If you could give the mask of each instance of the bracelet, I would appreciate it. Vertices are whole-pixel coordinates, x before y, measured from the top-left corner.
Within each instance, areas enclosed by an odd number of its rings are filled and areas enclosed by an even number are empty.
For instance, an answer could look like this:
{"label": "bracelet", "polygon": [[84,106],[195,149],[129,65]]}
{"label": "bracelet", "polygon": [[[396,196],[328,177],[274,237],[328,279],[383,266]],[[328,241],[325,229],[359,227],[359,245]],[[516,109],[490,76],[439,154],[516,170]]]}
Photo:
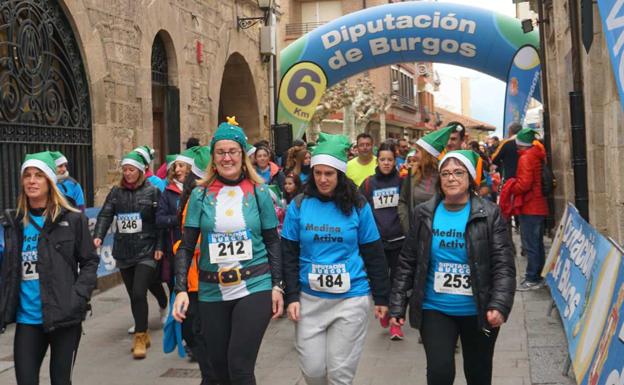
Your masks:
{"label": "bracelet", "polygon": [[272,287],[272,290],[275,290],[281,293],[281,294],[285,294],[285,292],[280,286],[276,285]]}

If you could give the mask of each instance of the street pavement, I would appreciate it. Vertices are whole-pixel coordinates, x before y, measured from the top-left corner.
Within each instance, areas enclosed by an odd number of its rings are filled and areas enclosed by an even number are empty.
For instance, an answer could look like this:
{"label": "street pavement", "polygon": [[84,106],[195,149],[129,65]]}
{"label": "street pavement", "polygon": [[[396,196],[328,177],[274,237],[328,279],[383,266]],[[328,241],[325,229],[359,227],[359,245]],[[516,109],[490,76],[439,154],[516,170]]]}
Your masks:
{"label": "street pavement", "polygon": [[[132,337],[126,333],[132,322],[129,300],[122,284],[94,296],[93,301],[93,314],[84,324],[84,334],[81,341],[74,373],[74,384],[102,385],[171,384],[200,384],[197,365],[179,357],[175,353],[165,355],[162,351],[162,333],[155,300],[150,296],[152,346],[145,360],[133,360],[130,351]],[[556,309],[549,317],[550,297],[547,288],[525,293],[517,293],[513,310],[509,320],[502,328],[497,342],[494,360],[493,385],[559,384],[570,385],[575,383],[571,378],[562,376],[566,354],[565,339]],[[371,317],[365,349],[358,370],[354,385],[415,385],[426,384],[425,372],[426,368],[424,351],[418,340],[418,331],[405,327],[405,339],[401,341],[389,341],[388,329],[381,329],[378,322]],[[256,377],[259,385],[305,385],[298,367],[297,355],[293,345],[294,329],[292,322],[284,318],[271,322],[263,341],[256,367]],[[0,338],[0,385],[16,385],[13,371],[12,350],[14,326],[10,326]],[[465,384],[461,352],[456,357],[456,384]],[[47,357],[41,369],[42,384],[49,383]],[[524,272],[526,258],[518,256],[517,261],[518,277]]]}

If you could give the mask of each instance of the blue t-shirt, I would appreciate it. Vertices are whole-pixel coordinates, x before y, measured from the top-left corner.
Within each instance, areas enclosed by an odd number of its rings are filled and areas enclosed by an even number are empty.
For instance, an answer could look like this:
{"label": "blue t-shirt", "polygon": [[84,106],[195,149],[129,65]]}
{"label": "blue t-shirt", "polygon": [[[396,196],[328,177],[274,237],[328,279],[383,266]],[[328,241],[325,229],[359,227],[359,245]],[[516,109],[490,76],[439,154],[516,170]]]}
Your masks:
{"label": "blue t-shirt", "polygon": [[371,292],[363,260],[358,245],[370,243],[380,239],[369,204],[358,210],[354,209],[350,216],[346,216],[334,202],[323,202],[313,197],[305,197],[299,209],[293,200],[288,208],[282,230],[282,237],[300,243],[300,268],[299,279],[303,292],[314,296],[331,299],[364,296]]}
{"label": "blue t-shirt", "polygon": [[85,205],[84,194],[82,188],[79,183],[74,180],[70,178],[66,178],[56,183],[62,193],[67,197],[71,198],[75,204],[77,208],[83,208]]}
{"label": "blue t-shirt", "polygon": [[470,274],[470,270],[465,237],[465,231],[470,212],[470,202],[461,211],[448,211],[442,202],[438,206],[434,215],[432,231],[431,256],[428,271],[423,309],[436,310],[452,316],[469,316],[477,314],[476,303],[473,296]]}
{"label": "blue t-shirt", "polygon": [[[42,324],[43,322],[40,292],[39,276],[37,268],[38,256],[37,246],[38,242],[39,232],[30,222],[23,230],[23,241],[21,258],[22,276],[20,286],[19,304],[16,317],[16,322],[24,324]],[[40,227],[44,226],[45,217],[31,215],[31,217]]]}
{"label": "blue t-shirt", "polygon": [[150,175],[147,179],[150,183],[151,184],[156,187],[161,191],[159,192],[163,192],[166,187],[167,183],[166,181],[160,178],[155,175]]}
{"label": "blue t-shirt", "polygon": [[303,172],[299,174],[300,180],[302,184],[306,183],[309,178],[310,174],[311,173],[304,174]]}

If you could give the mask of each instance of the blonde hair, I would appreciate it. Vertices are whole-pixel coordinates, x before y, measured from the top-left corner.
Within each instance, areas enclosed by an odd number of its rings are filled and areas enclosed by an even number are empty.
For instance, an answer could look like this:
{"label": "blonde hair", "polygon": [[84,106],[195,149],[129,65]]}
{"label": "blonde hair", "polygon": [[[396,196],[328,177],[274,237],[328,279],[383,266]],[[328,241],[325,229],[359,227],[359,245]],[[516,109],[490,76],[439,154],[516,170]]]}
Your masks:
{"label": "blonde hair", "polygon": [[437,173],[438,159],[425,150],[421,146],[417,145],[416,146],[421,155],[421,161],[416,163],[416,164],[412,169],[412,175],[414,179],[414,183],[416,184],[420,183],[422,179],[430,175]]}
{"label": "blonde hair", "polygon": [[[245,178],[249,180],[254,184],[263,184],[265,183],[264,179],[257,174],[249,156],[247,156],[246,152],[241,149],[242,163],[242,169],[241,171]],[[206,177],[197,181],[197,186],[201,186],[206,187],[210,186],[214,181],[218,175],[214,161],[214,154],[212,154],[209,165],[207,166],[206,173]]]}
{"label": "blonde hair", "polygon": [[[145,172],[137,168],[138,169],[140,174],[138,179],[136,183],[136,186],[142,186],[146,179],[145,174]],[[117,181],[117,186],[121,187],[125,187],[123,183],[124,179],[123,172],[122,170],[121,176],[118,182]]]}
{"label": "blonde hair", "polygon": [[299,175],[301,172],[303,166],[303,162],[305,158],[305,155],[309,152],[306,147],[300,146],[296,146],[290,148],[287,152],[287,158],[285,166],[285,169],[294,174]]}
{"label": "blonde hair", "polygon": [[[80,211],[69,204],[54,182],[46,176],[46,180],[48,183],[48,197],[46,207],[43,215],[53,222],[58,218],[61,213],[62,207],[69,211],[79,213]],[[29,209],[28,198],[24,192],[23,180],[20,185],[20,189],[18,197],[17,214],[23,216],[22,221],[23,225],[27,226],[29,222],[29,217],[28,213]]]}

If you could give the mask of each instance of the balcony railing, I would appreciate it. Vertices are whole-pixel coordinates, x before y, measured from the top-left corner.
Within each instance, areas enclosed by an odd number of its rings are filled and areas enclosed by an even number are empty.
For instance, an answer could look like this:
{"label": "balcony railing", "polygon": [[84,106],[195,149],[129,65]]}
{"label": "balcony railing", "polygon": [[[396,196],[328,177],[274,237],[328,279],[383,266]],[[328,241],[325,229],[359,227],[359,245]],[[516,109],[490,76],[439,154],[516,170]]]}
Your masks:
{"label": "balcony railing", "polygon": [[318,27],[323,25],[328,22],[309,22],[307,23],[292,23],[286,25],[286,35],[295,36],[300,36],[309,32],[310,32]]}
{"label": "balcony railing", "polygon": [[392,94],[392,98],[395,104],[411,109],[416,109],[415,99],[414,98],[410,98],[408,97],[395,92],[395,93]]}

